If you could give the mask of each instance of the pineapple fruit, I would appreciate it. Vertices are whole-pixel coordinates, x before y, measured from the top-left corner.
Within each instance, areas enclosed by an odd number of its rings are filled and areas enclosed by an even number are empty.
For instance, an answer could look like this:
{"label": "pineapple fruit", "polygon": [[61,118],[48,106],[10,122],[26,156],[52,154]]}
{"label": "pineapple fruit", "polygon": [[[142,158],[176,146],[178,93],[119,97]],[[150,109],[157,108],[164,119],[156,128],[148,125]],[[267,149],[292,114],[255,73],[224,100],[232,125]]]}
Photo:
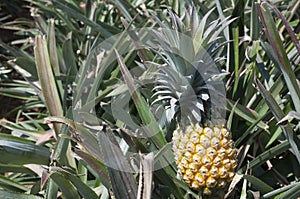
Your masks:
{"label": "pineapple fruit", "polygon": [[224,127],[202,127],[198,124],[195,125],[191,124],[183,131],[178,127],[173,134],[173,148],[175,159],[178,169],[178,173],[189,186],[194,189],[202,189],[204,194],[211,195],[211,188],[224,188],[227,183],[231,181],[234,175],[234,169],[237,165],[236,158],[236,151],[229,131]]}
{"label": "pineapple fruit", "polygon": [[[211,78],[201,76],[211,71],[213,76],[223,75],[217,70],[213,70],[215,63],[222,59],[219,52],[220,48],[216,47],[216,43],[218,36],[214,33],[219,32],[231,21],[213,21],[214,27],[203,26],[212,11],[209,12],[200,20],[195,7],[192,7],[186,14],[185,18],[181,21],[180,17],[173,13],[170,14],[173,24],[169,25],[158,21],[161,27],[161,31],[156,31],[157,39],[164,47],[159,50],[164,64],[158,65],[157,82],[157,86],[154,88],[156,100],[152,103],[161,102],[160,108],[164,107],[167,123],[172,123],[178,126],[173,133],[173,150],[178,171],[179,176],[193,189],[198,190],[202,190],[204,194],[210,195],[213,189],[224,188],[233,178],[235,174],[234,171],[237,165],[236,159],[237,153],[229,131],[224,127],[226,122],[218,122],[220,118],[218,114],[219,108],[223,110],[224,103],[217,103],[215,98],[226,98],[219,92],[211,86],[220,83],[224,86],[222,80],[209,79]],[[182,38],[179,34],[189,35],[192,42],[181,42]],[[214,96],[212,100],[212,92],[221,94],[219,97]],[[203,49],[208,53],[203,55]],[[208,55],[212,59],[205,59]],[[173,31],[164,31],[171,28]]]}

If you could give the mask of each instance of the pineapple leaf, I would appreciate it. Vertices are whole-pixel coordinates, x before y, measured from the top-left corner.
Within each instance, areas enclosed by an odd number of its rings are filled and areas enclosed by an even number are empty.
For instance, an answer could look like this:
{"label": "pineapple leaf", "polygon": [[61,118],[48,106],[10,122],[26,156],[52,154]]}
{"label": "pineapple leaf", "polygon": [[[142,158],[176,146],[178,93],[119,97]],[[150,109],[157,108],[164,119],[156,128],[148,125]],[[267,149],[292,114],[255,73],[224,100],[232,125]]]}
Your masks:
{"label": "pineapple leaf", "polygon": [[50,176],[53,181],[58,185],[60,190],[61,190],[63,195],[67,198],[71,198],[78,199],[80,198],[80,196],[76,189],[69,179],[65,178],[63,174],[58,172],[51,172]]}
{"label": "pineapple leaf", "polygon": [[[132,170],[128,161],[124,156],[123,153],[119,147],[119,145],[114,137],[110,131],[110,129],[106,129],[106,132],[99,133],[97,137],[98,142],[101,147],[104,160],[106,165],[108,165],[108,172],[110,179],[113,191],[117,198],[134,199],[137,197],[137,185],[134,178],[131,174]],[[112,168],[109,167],[112,166]]]}
{"label": "pineapple leaf", "polygon": [[300,112],[300,89],[297,82],[295,74],[292,69],[291,66],[290,62],[279,35],[272,17],[268,3],[262,3],[261,5],[257,4],[258,13],[263,24],[265,28],[267,37],[272,47],[272,48],[275,52],[276,57],[279,62],[281,71],[286,82],[288,88],[291,94],[292,99],[296,110],[298,112]]}
{"label": "pineapple leaf", "polygon": [[32,195],[26,194],[17,193],[4,190],[0,190],[0,194],[4,199],[8,198],[7,199],[11,198],[26,199],[42,199],[42,197]]}
{"label": "pineapple leaf", "polygon": [[[266,102],[274,115],[277,121],[280,121],[283,117],[284,119],[284,114],[280,107],[276,102],[272,95],[267,91],[259,81],[258,79],[256,82],[258,89],[262,95],[266,100]],[[294,136],[293,130],[291,126],[288,124],[285,126],[281,126],[282,129],[288,142],[289,142],[292,149],[300,165],[300,155],[298,147],[296,143],[300,143],[300,142],[296,136]]]}
{"label": "pineapple leaf", "polygon": [[[39,79],[47,108],[52,116],[59,116],[59,117],[63,116],[63,112],[61,102],[59,96],[60,96],[56,86],[56,83],[51,64],[47,46],[46,39],[45,38],[41,36],[37,36],[35,41],[36,43],[34,50],[36,61],[36,65],[38,73]],[[55,132],[57,136],[59,132],[59,127],[55,125]]]}
{"label": "pineapple leaf", "polygon": [[121,69],[125,82],[126,83],[131,94],[140,116],[142,120],[144,125],[148,125],[149,130],[153,136],[152,138],[154,143],[155,143],[156,147],[160,148],[166,144],[166,141],[159,126],[156,121],[153,115],[150,111],[148,106],[146,103],[144,98],[143,98],[135,87],[132,76],[131,75],[126,67],[117,51],[115,51],[119,65]]}
{"label": "pineapple leaf", "polygon": [[50,152],[47,148],[33,144],[33,143],[21,138],[16,138],[16,137],[3,134],[0,134],[0,152],[1,158],[0,162],[3,163],[18,164],[16,165],[31,164],[38,163],[46,165],[49,163],[49,158]]}
{"label": "pineapple leaf", "polygon": [[77,149],[74,149],[74,152],[85,161],[87,162],[89,167],[91,167],[96,174],[94,175],[98,175],[101,181],[107,188],[111,186],[110,183],[107,169],[105,165],[97,159],[89,154]]}
{"label": "pineapple leaf", "polygon": [[255,177],[248,175],[244,175],[243,178],[250,182],[253,186],[253,187],[257,189],[263,194],[273,191],[274,189],[259,179]]}
{"label": "pineapple leaf", "polygon": [[80,194],[82,197],[86,198],[97,199],[98,197],[94,191],[87,185],[83,182],[82,182],[78,176],[76,176],[68,171],[67,170],[56,167],[52,167],[51,170],[52,171],[63,176],[64,176],[64,178],[68,180],[75,186],[77,190]]}

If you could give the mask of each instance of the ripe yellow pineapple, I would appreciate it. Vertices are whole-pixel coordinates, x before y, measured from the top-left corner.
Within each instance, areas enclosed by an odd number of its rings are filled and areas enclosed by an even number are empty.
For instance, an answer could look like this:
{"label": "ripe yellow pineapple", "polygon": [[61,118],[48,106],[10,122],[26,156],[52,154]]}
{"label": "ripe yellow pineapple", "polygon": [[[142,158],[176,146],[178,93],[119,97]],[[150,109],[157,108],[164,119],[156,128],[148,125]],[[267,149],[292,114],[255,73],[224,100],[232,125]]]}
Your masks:
{"label": "ripe yellow pineapple", "polygon": [[[217,20],[210,23],[210,27],[206,25],[207,20],[212,11],[208,12],[201,21],[194,6],[186,14],[183,22],[175,13],[171,12],[172,24],[166,25],[157,19],[161,28],[159,31],[154,31],[157,40],[161,47],[158,51],[164,64],[158,65],[157,81],[157,85],[154,90],[155,92],[153,96],[158,98],[152,103],[161,102],[160,108],[164,108],[167,122],[167,128],[175,124],[177,128],[173,133],[173,147],[178,173],[185,182],[192,188],[198,190],[202,190],[204,194],[209,195],[214,188],[224,188],[233,178],[236,165],[236,150],[229,131],[225,127],[225,122],[217,123],[218,120],[224,118],[224,114],[217,114],[224,111],[225,102],[218,102],[218,98],[225,98],[225,88],[221,78],[223,76],[219,71],[215,64],[222,59],[220,56],[221,48],[217,44],[218,39],[221,32],[231,21],[226,20],[222,21]],[[223,92],[217,89],[220,88],[224,88]]]}
{"label": "ripe yellow pineapple", "polygon": [[195,189],[203,189],[204,194],[211,194],[211,188],[224,188],[229,181],[231,181],[234,175],[234,169],[237,165],[236,160],[236,153],[230,133],[223,127],[202,127],[198,124],[195,125],[191,124],[183,131],[179,127],[174,131],[173,138],[173,149],[175,156],[176,163],[178,168],[178,173],[189,186]]}

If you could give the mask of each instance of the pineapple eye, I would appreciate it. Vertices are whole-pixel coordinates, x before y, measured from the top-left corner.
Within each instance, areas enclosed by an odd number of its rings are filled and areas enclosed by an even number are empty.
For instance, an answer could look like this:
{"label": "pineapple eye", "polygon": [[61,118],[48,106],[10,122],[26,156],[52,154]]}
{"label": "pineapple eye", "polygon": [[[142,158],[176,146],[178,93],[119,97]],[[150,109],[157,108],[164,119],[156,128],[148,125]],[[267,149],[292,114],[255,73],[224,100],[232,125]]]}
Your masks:
{"label": "pineapple eye", "polygon": [[219,172],[220,178],[226,178],[228,175],[228,173],[225,167],[221,167],[220,169],[219,167]]}
{"label": "pineapple eye", "polygon": [[194,154],[193,157],[193,161],[195,164],[199,164],[201,159],[201,156],[198,154]]}
{"label": "pineapple eye", "polygon": [[190,180],[187,174],[184,174],[183,179],[188,183],[190,183]]}
{"label": "pineapple eye", "polygon": [[208,148],[210,145],[210,140],[208,139],[209,138],[204,135],[201,135],[200,139],[200,143],[204,148]]}
{"label": "pineapple eye", "polygon": [[222,163],[223,163],[223,164],[226,169],[230,169],[231,168],[231,164],[229,159],[224,159]]}
{"label": "pineapple eye", "polygon": [[178,167],[177,165],[178,170],[183,170],[184,171],[186,167],[184,167],[186,166],[182,164],[182,160],[180,165],[180,161],[178,161]]}
{"label": "pineapple eye", "polygon": [[190,135],[194,130],[193,131],[193,126],[191,125],[187,127],[185,131],[187,135],[188,133]]}
{"label": "pineapple eye", "polygon": [[182,159],[180,158],[184,157],[182,153],[178,150],[174,152],[175,157],[178,157],[178,159]]}
{"label": "pineapple eye", "polygon": [[199,171],[200,171],[200,175],[205,178],[206,177],[208,176],[208,169],[204,166],[202,166]]}
{"label": "pineapple eye", "polygon": [[191,153],[187,151],[187,153],[186,151],[184,155],[189,161],[192,157],[192,154]]}
{"label": "pineapple eye", "polygon": [[188,141],[188,137],[185,135],[181,137],[180,142],[182,144],[186,144]]}
{"label": "pineapple eye", "polygon": [[212,188],[210,187],[215,187],[217,183],[217,182],[213,177],[209,177],[206,181],[207,187]]}
{"label": "pineapple eye", "polygon": [[178,144],[178,148],[179,150],[183,150],[185,147],[185,143],[180,142],[182,143]]}
{"label": "pineapple eye", "polygon": [[207,127],[205,127],[203,131],[203,132],[208,138],[212,138],[213,136],[213,130],[211,128]]}
{"label": "pineapple eye", "polygon": [[189,142],[190,143],[187,143],[186,147],[187,151],[190,151],[188,152],[194,153],[195,149],[195,145],[193,143]]}
{"label": "pineapple eye", "polygon": [[200,155],[202,158],[206,153],[206,149],[202,146],[198,144],[197,146],[196,144],[196,153]]}
{"label": "pineapple eye", "polygon": [[229,141],[228,139],[224,138],[221,140],[221,146],[226,147],[228,145]]}
{"label": "pineapple eye", "polygon": [[232,160],[230,161],[231,165],[231,166],[233,169],[237,167],[237,163],[236,160]]}
{"label": "pineapple eye", "polygon": [[211,159],[209,157],[205,156],[202,158],[202,164],[205,166],[210,167],[211,163]]}
{"label": "pineapple eye", "polygon": [[190,137],[191,142],[195,143],[193,144],[198,143],[199,139],[199,135],[197,133],[193,132]]}
{"label": "pineapple eye", "polygon": [[202,133],[203,129],[199,124],[195,124],[197,125],[194,127],[196,132],[200,133],[201,131]]}
{"label": "pineapple eye", "polygon": [[181,164],[177,166],[178,170],[184,170],[184,166]]}
{"label": "pineapple eye", "polygon": [[216,177],[218,176],[218,168],[216,166],[212,166],[210,170],[210,175],[215,178]]}
{"label": "pineapple eye", "polygon": [[234,144],[233,140],[231,140],[227,143],[226,147],[233,148],[234,148]]}
{"label": "pineapple eye", "polygon": [[217,153],[215,149],[211,147],[210,146],[207,150],[207,156],[211,158],[211,159],[215,158],[215,157]]}
{"label": "pineapple eye", "polygon": [[205,180],[203,178],[200,174],[201,173],[197,173],[195,177],[195,180],[198,182],[199,186],[203,186],[205,184]]}
{"label": "pineapple eye", "polygon": [[176,162],[176,163],[181,161],[182,157],[180,154],[175,154],[175,158],[174,158]]}
{"label": "pineapple eye", "polygon": [[228,148],[226,151],[226,153],[228,156],[232,156],[229,154],[232,154],[234,150],[232,148]]}
{"label": "pineapple eye", "polygon": [[202,146],[199,144],[197,144],[196,147],[196,153],[200,155],[202,158],[206,153],[206,149]]}
{"label": "pineapple eye", "polygon": [[180,176],[183,176],[185,171],[186,170],[179,170],[177,171]]}
{"label": "pineapple eye", "polygon": [[229,138],[230,140],[230,135],[229,130],[228,132],[226,128],[221,128],[221,132],[222,134],[225,138]]}
{"label": "pineapple eye", "polygon": [[188,168],[188,163],[187,159],[183,157],[181,161],[181,165],[185,168]]}
{"label": "pineapple eye", "polygon": [[218,127],[214,127],[213,129],[214,133],[214,136],[220,139],[222,138],[222,134],[219,128]]}
{"label": "pineapple eye", "polygon": [[218,156],[223,159],[226,155],[226,150],[224,148],[220,148],[218,151]]}
{"label": "pineapple eye", "polygon": [[199,183],[197,181],[193,181],[191,186],[193,187],[191,188],[198,189],[199,187]]}
{"label": "pineapple eye", "polygon": [[234,149],[230,148],[227,150],[226,149],[227,156],[230,157],[236,157],[237,153],[238,152]]}
{"label": "pineapple eye", "polygon": [[189,169],[187,169],[186,172],[186,174],[189,179],[193,178],[193,172]]}
{"label": "pineapple eye", "polygon": [[217,156],[213,161],[213,165],[217,167],[221,165],[222,159],[221,158]]}
{"label": "pineapple eye", "polygon": [[197,167],[194,163],[190,163],[189,165],[189,169],[193,172],[196,172],[197,168]]}
{"label": "pineapple eye", "polygon": [[211,143],[212,147],[216,148],[216,149],[220,147],[220,141],[217,137],[213,137],[211,140]]}

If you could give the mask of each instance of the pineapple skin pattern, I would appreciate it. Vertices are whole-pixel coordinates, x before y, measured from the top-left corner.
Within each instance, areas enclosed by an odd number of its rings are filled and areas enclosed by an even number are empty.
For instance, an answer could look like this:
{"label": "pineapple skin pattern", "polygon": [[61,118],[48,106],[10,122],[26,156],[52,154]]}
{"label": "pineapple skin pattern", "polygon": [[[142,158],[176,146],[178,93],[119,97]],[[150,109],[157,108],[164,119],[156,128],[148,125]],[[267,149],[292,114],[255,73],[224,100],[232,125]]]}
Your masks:
{"label": "pineapple skin pattern", "polygon": [[237,152],[234,146],[234,143],[231,138],[231,133],[224,127],[220,127],[216,126],[212,127],[204,127],[198,124],[190,124],[184,129],[178,127],[173,134],[173,147],[172,147],[175,157],[176,164],[178,169],[178,173],[183,180],[192,188],[196,190],[202,190],[204,194],[209,195],[211,194],[213,189],[223,188],[230,182],[231,182],[235,174],[234,171],[237,165],[236,156],[237,158]]}

